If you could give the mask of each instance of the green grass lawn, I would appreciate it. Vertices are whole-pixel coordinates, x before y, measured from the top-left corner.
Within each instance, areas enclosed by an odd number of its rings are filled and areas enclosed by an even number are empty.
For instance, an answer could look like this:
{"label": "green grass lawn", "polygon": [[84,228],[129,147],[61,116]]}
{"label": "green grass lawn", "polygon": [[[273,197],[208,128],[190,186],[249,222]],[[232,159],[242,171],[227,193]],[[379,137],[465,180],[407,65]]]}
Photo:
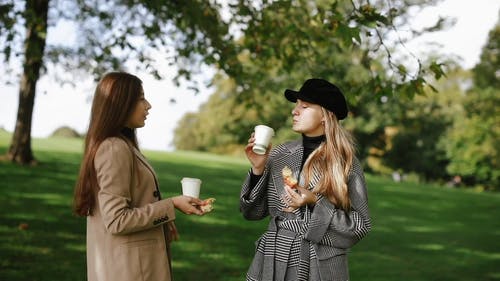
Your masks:
{"label": "green grass lawn", "polygon": [[[351,280],[441,280],[500,280],[500,194],[482,193],[411,183],[395,183],[388,179],[367,175],[370,208],[373,221],[373,231],[351,250],[350,261]],[[21,167],[0,161],[0,281],[20,280],[85,280],[85,220],[71,215],[72,193],[81,158],[82,143],[74,139],[33,139],[33,148],[40,165],[33,167]],[[157,172],[164,197],[180,194],[182,176],[202,178],[201,198],[216,197],[217,201],[213,212],[203,217],[186,216],[178,212],[176,222],[182,239],[172,245],[174,280],[187,281],[230,281],[243,280],[254,251],[254,242],[266,228],[266,221],[253,222],[244,220],[238,210],[239,188],[249,166],[245,159],[192,152],[144,152]],[[5,154],[11,136],[0,132],[0,154]]]}

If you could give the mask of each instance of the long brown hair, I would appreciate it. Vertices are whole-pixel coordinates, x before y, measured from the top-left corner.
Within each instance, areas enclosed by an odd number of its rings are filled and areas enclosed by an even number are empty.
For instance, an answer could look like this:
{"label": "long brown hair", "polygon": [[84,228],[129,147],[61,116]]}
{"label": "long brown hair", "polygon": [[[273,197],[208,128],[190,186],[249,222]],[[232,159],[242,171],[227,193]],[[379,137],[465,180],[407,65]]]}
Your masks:
{"label": "long brown hair", "polygon": [[90,118],[89,126],[85,140],[84,152],[79,174],[74,193],[73,212],[79,216],[87,216],[92,215],[95,204],[95,195],[98,189],[97,177],[94,165],[94,160],[96,152],[99,146],[106,138],[113,137],[120,137],[137,148],[137,140],[135,129],[126,128],[125,125],[129,116],[132,112],[143,91],[142,82],[138,77],[124,72],[110,72],[102,77],[97,86],[94,94]]}
{"label": "long brown hair", "polygon": [[322,194],[328,198],[332,203],[344,210],[349,211],[351,202],[350,202],[347,183],[355,152],[354,142],[351,134],[341,126],[335,115],[321,106],[322,113],[325,118],[324,125],[326,140],[309,156],[304,165],[305,182],[307,187],[315,171],[322,173],[318,184],[314,187],[313,192]]}

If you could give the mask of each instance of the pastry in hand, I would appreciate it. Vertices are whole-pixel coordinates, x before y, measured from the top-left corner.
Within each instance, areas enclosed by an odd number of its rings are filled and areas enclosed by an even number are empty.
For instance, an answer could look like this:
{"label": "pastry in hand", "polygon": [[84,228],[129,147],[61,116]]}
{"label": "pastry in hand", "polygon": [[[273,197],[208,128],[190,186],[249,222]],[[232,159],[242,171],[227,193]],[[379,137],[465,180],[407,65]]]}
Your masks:
{"label": "pastry in hand", "polygon": [[203,200],[202,205],[201,203],[200,208],[203,213],[207,213],[212,211],[213,209],[213,203],[217,200],[214,198],[210,198]]}
{"label": "pastry in hand", "polygon": [[293,176],[293,173],[291,169],[287,166],[286,166],[282,169],[282,173],[283,179],[285,184],[291,188],[297,188],[298,183],[297,179]]}

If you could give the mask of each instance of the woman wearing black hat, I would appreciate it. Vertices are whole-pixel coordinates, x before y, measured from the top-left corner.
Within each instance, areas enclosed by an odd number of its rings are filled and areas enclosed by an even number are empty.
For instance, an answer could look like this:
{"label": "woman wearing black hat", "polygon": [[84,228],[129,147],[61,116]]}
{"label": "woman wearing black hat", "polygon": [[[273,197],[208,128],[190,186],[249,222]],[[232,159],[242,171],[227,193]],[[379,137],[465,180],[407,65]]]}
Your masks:
{"label": "woman wearing black hat", "polygon": [[[347,116],[348,109],[344,96],[336,86],[323,79],[308,79],[299,91],[285,90],[285,97],[296,104],[293,110],[293,130],[302,134],[302,139],[277,146],[264,155],[255,154],[252,150],[254,139],[252,134],[245,150],[252,167],[242,187],[240,199],[240,209],[246,219],[251,220],[263,219],[269,215],[271,219],[267,230],[256,243],[256,253],[247,274],[246,280],[349,280],[347,251],[371,230],[365,181],[361,165],[355,156],[355,150],[351,136],[338,122]],[[298,186],[286,186],[283,172],[284,167],[291,169],[293,177],[298,178]]]}

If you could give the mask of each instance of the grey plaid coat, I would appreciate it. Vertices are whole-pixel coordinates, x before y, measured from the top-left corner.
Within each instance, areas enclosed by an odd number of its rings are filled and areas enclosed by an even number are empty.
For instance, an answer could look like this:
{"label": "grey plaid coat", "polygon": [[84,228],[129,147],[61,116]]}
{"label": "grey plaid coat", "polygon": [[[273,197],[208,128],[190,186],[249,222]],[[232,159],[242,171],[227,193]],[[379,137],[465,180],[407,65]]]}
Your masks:
{"label": "grey plaid coat", "polygon": [[[281,197],[284,192],[284,185],[281,171],[285,165],[290,167],[302,186],[303,182],[299,176],[304,149],[301,140],[291,142],[279,145],[271,151],[264,173],[253,189],[250,185],[250,171],[242,187],[240,198],[240,210],[245,218],[249,220],[259,220],[271,216],[267,231],[257,240],[255,256],[247,273],[247,280],[284,280],[291,281],[306,280],[311,281],[336,280],[349,280],[347,256],[348,250],[365,236],[371,230],[371,223],[369,215],[367,194],[364,176],[359,161],[355,158],[348,180],[348,189],[351,202],[351,212],[346,212],[337,208],[327,198],[320,196],[314,208],[304,207],[297,209],[292,213],[283,212],[285,205]],[[312,189],[321,177],[320,171],[314,171],[314,176],[310,181],[308,188]]]}

